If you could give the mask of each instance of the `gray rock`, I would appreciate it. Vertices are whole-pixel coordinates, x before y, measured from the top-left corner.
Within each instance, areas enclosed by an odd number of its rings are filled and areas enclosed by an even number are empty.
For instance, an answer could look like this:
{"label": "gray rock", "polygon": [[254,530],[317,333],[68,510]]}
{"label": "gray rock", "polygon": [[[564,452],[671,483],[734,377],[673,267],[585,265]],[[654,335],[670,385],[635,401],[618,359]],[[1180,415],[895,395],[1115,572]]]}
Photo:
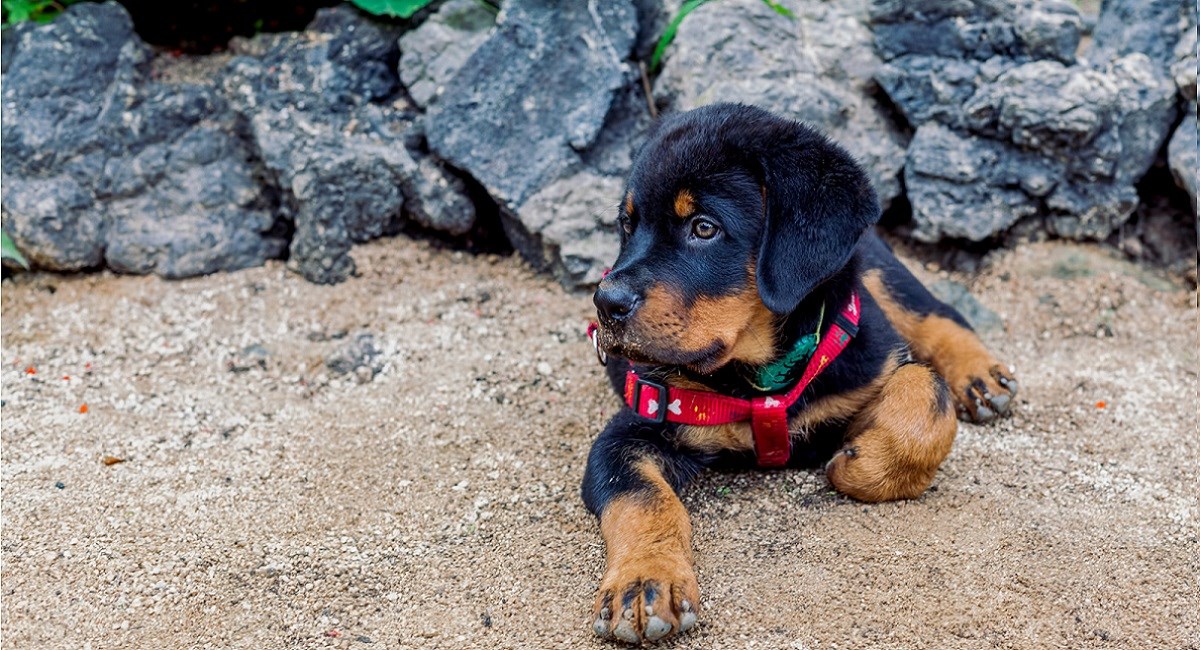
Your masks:
{"label": "gray rock", "polygon": [[939,300],[955,308],[977,332],[986,333],[1001,331],[1004,325],[1002,319],[993,311],[987,308],[974,297],[966,286],[951,280],[938,280],[929,285],[929,291]]}
{"label": "gray rock", "polygon": [[1196,24],[1191,24],[1181,36],[1175,50],[1174,60],[1171,65],[1171,74],[1174,79],[1182,97],[1186,100],[1194,101],[1197,96],[1197,28]]}
{"label": "gray rock", "polygon": [[3,85],[3,211],[15,243],[36,266],[53,270],[75,270],[108,266],[118,271],[180,277],[257,265],[281,253],[285,242],[274,234],[275,223],[270,200],[257,181],[252,152],[237,134],[236,117],[224,100],[203,86],[151,82],[148,72],[151,52],[133,32],[131,19],[119,4],[76,4],[50,25],[18,24],[5,34],[5,71]]}
{"label": "gray rock", "polygon": [[255,369],[266,370],[271,354],[262,344],[252,344],[244,348],[228,360],[226,366],[229,371],[235,373],[243,373]]}
{"label": "gray rock", "polygon": [[876,82],[872,79],[881,62],[871,47],[872,36],[867,24],[866,0],[840,0],[834,3],[809,0],[785,3],[795,14],[795,20],[779,15],[760,0],[730,0],[706,4],[686,16],[668,53],[654,92],[669,101],[675,110],[684,110],[719,101],[747,102],[810,123],[843,145],[866,166],[884,206],[901,191],[898,176],[903,165],[906,137],[893,124],[888,110],[875,99]]}
{"label": "gray rock", "polygon": [[1054,186],[1053,174],[1048,164],[1036,172],[1037,159],[1000,142],[968,136],[934,122],[919,127],[909,148],[905,173],[905,181],[916,227],[912,235],[921,241],[933,242],[945,237],[960,238],[978,241],[1009,228],[1019,220],[1037,213],[1037,198],[1019,187],[1022,179],[1029,183],[1033,192],[1048,193]]}
{"label": "gray rock", "polygon": [[515,248],[536,267],[549,271],[568,288],[584,288],[599,282],[602,272],[614,262],[619,248],[619,236],[616,225],[617,209],[634,152],[651,122],[645,96],[637,79],[632,77],[617,95],[595,144],[581,153],[583,168],[569,173],[541,189],[513,213],[503,217],[502,222]]}
{"label": "gray rock", "polygon": [[1197,161],[1198,140],[1197,133],[1197,104],[1193,102],[1188,105],[1185,117],[1168,144],[1168,159],[1170,167],[1178,185],[1188,193],[1194,214],[1197,213],[1198,195],[1197,178],[1200,173],[1200,166]]}
{"label": "gray rock", "polygon": [[495,32],[475,51],[427,114],[427,133],[431,150],[456,167],[472,174],[505,208],[514,211],[538,190],[580,165],[580,154],[596,140],[617,91],[629,82],[626,62],[638,30],[631,0],[572,2],[562,6],[550,0],[514,0],[505,4]]}
{"label": "gray rock", "polygon": [[399,68],[400,79],[417,105],[426,109],[443,92],[446,85],[466,62],[469,57],[487,38],[495,23],[495,15],[477,0],[449,0],[418,27],[402,36],[399,43],[401,52]]}
{"label": "gray rock", "polygon": [[337,283],[354,273],[354,264],[348,253],[353,245],[397,230],[407,207],[409,217],[428,227],[462,235],[474,225],[475,214],[461,181],[421,154],[417,160],[408,146],[420,138],[413,128],[413,114],[397,97],[398,29],[366,19],[347,6],[320,11],[307,33],[262,35],[242,48],[250,54],[231,61],[221,82],[225,92],[248,119],[250,137],[259,152],[267,179],[280,190],[281,211],[295,222],[288,264],[312,282]]}
{"label": "gray rock", "polygon": [[374,337],[371,333],[359,333],[349,338],[339,346],[336,350],[326,357],[325,364],[330,371],[340,375],[348,374],[365,367],[371,371],[372,376],[382,370],[382,364],[379,359],[381,352],[376,348]]}
{"label": "gray rock", "polygon": [[672,18],[676,15],[683,4],[683,0],[634,0],[638,18],[639,29],[634,51],[636,60],[644,61],[648,65],[659,40]]}
{"label": "gray rock", "polygon": [[513,246],[536,267],[552,272],[568,288],[598,282],[601,271],[615,259],[618,241],[615,229],[615,210],[638,136],[649,123],[645,100],[638,88],[637,76],[627,63],[637,31],[636,16],[631,2],[579,2],[551,12],[547,0],[518,0],[506,4],[494,33],[478,48],[427,114],[426,126],[430,148],[457,168],[470,172],[500,204],[502,224]]}
{"label": "gray rock", "polygon": [[415,172],[408,174],[402,181],[402,188],[407,199],[405,215],[425,227],[455,235],[464,235],[475,225],[475,207],[467,195],[467,190],[462,180],[445,169],[443,165],[430,156],[423,156],[417,162]]}
{"label": "gray rock", "polygon": [[1093,33],[1094,41],[1087,58],[1098,64],[1109,62],[1127,54],[1138,52],[1145,54],[1159,66],[1166,67],[1175,61],[1175,49],[1184,33],[1190,29],[1194,34],[1196,26],[1196,0],[1105,0]]}
{"label": "gray rock", "polygon": [[1174,86],[1161,68],[1140,52],[1122,55],[1100,68],[1071,64],[1081,22],[1071,6],[1057,2],[973,0],[945,3],[877,0],[873,9],[881,54],[890,59],[877,74],[881,85],[917,132],[908,151],[905,183],[913,209],[916,238],[931,242],[949,236],[977,241],[1002,235],[1022,221],[1036,220],[1048,232],[1073,239],[1102,239],[1127,220],[1138,203],[1134,185],[1154,161],[1175,117]]}
{"label": "gray rock", "polygon": [[1081,36],[1082,20],[1074,6],[1064,0],[874,0],[870,11],[878,52],[887,60],[911,55],[958,58],[985,61],[996,56],[1010,59],[1027,60],[1049,58],[1072,64]]}
{"label": "gray rock", "polygon": [[598,283],[604,269],[616,259],[619,248],[619,239],[616,228],[616,202],[621,199],[624,177],[598,174],[591,171],[583,171],[550,184],[532,197],[522,207],[519,214],[520,225],[505,222],[505,228],[514,244],[526,257],[553,274],[569,287],[580,287]]}

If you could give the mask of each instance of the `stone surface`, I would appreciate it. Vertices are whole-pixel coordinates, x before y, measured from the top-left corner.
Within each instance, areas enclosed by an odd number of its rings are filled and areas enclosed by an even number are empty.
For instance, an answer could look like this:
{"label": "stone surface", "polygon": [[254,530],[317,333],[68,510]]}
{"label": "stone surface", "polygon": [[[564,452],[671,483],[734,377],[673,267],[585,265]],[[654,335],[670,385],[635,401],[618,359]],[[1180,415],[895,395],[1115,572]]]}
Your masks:
{"label": "stone surface", "polygon": [[947,237],[977,241],[1001,236],[1019,223],[1073,239],[1102,239],[1126,221],[1138,203],[1135,184],[1152,164],[1175,118],[1175,88],[1162,67],[1140,52],[1122,54],[1099,68],[1072,63],[1082,21],[1071,5],[1058,2],[998,2],[979,0],[945,3],[877,0],[873,7],[879,51],[888,60],[877,75],[881,85],[916,132],[906,157],[905,184],[912,207],[916,238],[931,242]]}
{"label": "stone surface", "polygon": [[171,62],[157,61],[152,72],[152,52],[139,40],[123,7],[113,4],[76,6],[48,26],[20,25],[5,33],[3,206],[6,225],[21,250],[40,268],[74,270],[107,266],[118,271],[180,277],[257,265],[290,249],[290,264],[313,282],[337,282],[353,272],[350,245],[396,230],[403,217],[456,236],[471,230],[476,215],[462,180],[424,152],[422,139],[412,120],[417,114],[403,101],[397,72],[399,28],[374,22],[348,7],[320,11],[307,32],[266,35],[235,45],[238,54],[224,70],[177,76],[193,82],[159,82],[157,73],[170,80]]}
{"label": "stone surface", "polygon": [[3,90],[3,207],[6,224],[19,249],[38,267],[54,270],[76,270],[106,266],[121,271],[179,277],[257,265],[280,254],[285,243],[276,228],[270,197],[258,182],[251,152],[236,132],[236,117],[224,100],[200,85],[154,83],[148,74],[151,52],[132,31],[132,23],[124,9],[115,3],[74,5],[51,25],[22,24],[6,32]]}
{"label": "stone surface", "polygon": [[326,357],[325,366],[335,374],[342,375],[354,372],[361,368],[367,368],[372,376],[382,369],[381,351],[376,347],[374,335],[367,332],[360,332],[348,338],[337,346],[335,350]]}
{"label": "stone surface", "polygon": [[455,234],[467,232],[474,223],[474,211],[461,182],[432,160],[417,160],[407,146],[420,137],[413,132],[413,114],[397,96],[398,29],[368,20],[347,6],[320,11],[307,33],[264,34],[242,48],[246,54],[231,61],[221,84],[240,112],[248,116],[250,136],[260,154],[270,182],[280,189],[281,210],[296,224],[291,244],[289,265],[315,283],[339,283],[354,272],[354,264],[348,253],[352,245],[396,230],[404,213],[423,225]]}
{"label": "stone surface", "polygon": [[1169,144],[1168,155],[1169,165],[1178,185],[1186,191],[1191,201],[1193,213],[1197,213],[1198,196],[1197,177],[1200,172],[1200,165],[1197,160],[1198,139],[1197,134],[1197,104],[1193,102],[1187,106],[1185,119],[1176,130]]}
{"label": "stone surface", "polygon": [[[526,257],[541,261],[555,276],[580,286],[598,282],[605,267],[615,261],[619,248],[616,224],[617,211],[615,205],[621,195],[624,181],[622,177],[583,171],[552,183],[530,198],[520,211],[521,229],[514,232],[514,227],[508,227],[510,237]],[[537,237],[526,241],[523,232],[537,232]]]}
{"label": "stone surface", "polygon": [[1159,66],[1169,66],[1175,59],[1175,49],[1181,38],[1189,29],[1194,33],[1196,25],[1195,15],[1197,10],[1195,0],[1105,0],[1093,33],[1094,43],[1087,56],[1095,63],[1104,63],[1134,52],[1144,53]]}
{"label": "stone surface", "polygon": [[1174,59],[1171,65],[1171,72],[1182,97],[1187,100],[1195,101],[1197,94],[1197,26],[1193,24],[1184,32],[1176,46]]}
{"label": "stone surface", "polygon": [[444,90],[446,85],[466,62],[470,56],[487,38],[495,23],[496,15],[477,0],[450,0],[444,4],[421,25],[401,37],[399,45],[401,52],[399,67],[400,79],[417,105],[426,109]]}
{"label": "stone surface", "polygon": [[453,78],[427,116],[427,133],[431,149],[456,167],[468,171],[504,206],[514,210],[536,191],[580,163],[579,153],[595,142],[617,91],[627,84],[629,71],[626,62],[636,36],[636,16],[631,3],[590,0],[559,7],[549,0],[514,0],[503,7],[495,33],[473,53],[467,65]]}
{"label": "stone surface", "polygon": [[636,77],[628,62],[638,32],[637,16],[632,2],[578,2],[563,7],[545,0],[517,0],[505,4],[491,37],[477,49],[426,115],[426,130],[431,150],[459,169],[469,172],[500,203],[504,227],[515,248],[534,265],[551,271],[568,287],[598,281],[601,269],[615,258],[617,235],[606,223],[620,198],[621,178],[629,167],[630,150],[644,124],[645,101],[637,90]]}
{"label": "stone surface", "polygon": [[886,108],[876,99],[877,84],[872,78],[881,62],[872,47],[865,0],[822,2],[815,0],[786,0],[782,3],[795,14],[794,20],[778,14],[760,0],[731,0],[706,4],[687,15],[668,51],[654,91],[659,98],[668,100],[674,110],[684,110],[719,101],[743,102],[758,105],[792,118],[807,121],[842,144],[865,165],[884,205],[900,193],[899,174],[904,163],[905,136],[893,123]]}
{"label": "stone surface", "polygon": [[1081,33],[1082,21],[1075,6],[1063,0],[875,0],[870,10],[878,51],[887,60],[903,56],[961,57],[969,60],[986,61],[997,56],[1010,59],[1054,59],[1064,63],[1073,63]]}
{"label": "stone surface", "polygon": [[989,334],[1002,331],[1004,327],[1003,320],[993,311],[989,309],[973,296],[968,288],[962,284],[951,280],[941,280],[931,283],[928,288],[930,292],[939,300],[955,308],[978,333]]}

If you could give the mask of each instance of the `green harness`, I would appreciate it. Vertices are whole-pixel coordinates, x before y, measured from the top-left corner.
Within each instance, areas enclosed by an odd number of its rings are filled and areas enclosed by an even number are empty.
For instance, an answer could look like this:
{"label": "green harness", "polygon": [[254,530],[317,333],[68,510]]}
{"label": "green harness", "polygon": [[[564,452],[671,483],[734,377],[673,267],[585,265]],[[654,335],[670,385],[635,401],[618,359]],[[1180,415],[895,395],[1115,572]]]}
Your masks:
{"label": "green harness", "polygon": [[826,306],[822,304],[819,315],[816,331],[801,337],[787,354],[773,362],[761,368],[752,383],[755,389],[764,392],[774,392],[787,387],[791,385],[794,371],[808,362],[817,348],[820,338],[820,333]]}

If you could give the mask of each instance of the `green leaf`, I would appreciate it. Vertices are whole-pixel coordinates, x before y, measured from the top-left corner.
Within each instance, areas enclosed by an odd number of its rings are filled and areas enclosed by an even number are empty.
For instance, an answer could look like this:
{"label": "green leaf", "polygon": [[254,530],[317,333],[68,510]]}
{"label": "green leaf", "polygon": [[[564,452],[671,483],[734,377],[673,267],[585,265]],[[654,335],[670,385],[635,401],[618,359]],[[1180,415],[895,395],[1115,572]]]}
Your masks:
{"label": "green leaf", "polygon": [[377,16],[387,16],[408,19],[418,11],[431,4],[433,0],[351,0],[351,2],[362,10]]}
{"label": "green leaf", "polygon": [[763,2],[777,13],[788,18],[794,19],[795,17],[794,13],[789,9],[783,5],[777,0],[763,0]]}
{"label": "green leaf", "polygon": [[0,258],[10,260],[18,264],[23,268],[28,270],[29,266],[27,261],[19,251],[10,237],[7,232],[0,231]]}
{"label": "green leaf", "polygon": [[1,0],[0,5],[3,9],[3,26],[7,27],[24,21],[49,22],[59,15],[66,6],[77,2],[80,0]]}
{"label": "green leaf", "polygon": [[661,61],[662,56],[667,48],[674,38],[683,19],[690,13],[697,8],[711,0],[687,0],[681,7],[679,11],[668,25],[659,39],[651,58],[650,67],[651,71],[657,70]]}
{"label": "green leaf", "polygon": [[14,24],[27,21],[31,19],[36,8],[36,4],[27,0],[4,0],[0,5],[2,5],[4,14],[4,26],[8,26]]}

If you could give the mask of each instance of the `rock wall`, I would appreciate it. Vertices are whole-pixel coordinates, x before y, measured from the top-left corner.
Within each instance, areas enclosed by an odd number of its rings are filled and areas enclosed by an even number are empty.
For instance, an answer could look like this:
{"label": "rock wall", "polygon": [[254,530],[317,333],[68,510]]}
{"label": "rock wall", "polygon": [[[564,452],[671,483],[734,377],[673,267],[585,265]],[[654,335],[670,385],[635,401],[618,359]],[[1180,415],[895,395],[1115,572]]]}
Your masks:
{"label": "rock wall", "polygon": [[1082,22],[1073,5],[1055,0],[1025,0],[1007,3],[973,0],[953,3],[876,0],[872,9],[878,47],[887,62],[877,77],[898,109],[916,131],[907,155],[904,177],[918,238],[931,242],[946,237],[978,241],[1003,235],[1017,224],[1074,239],[1104,239],[1129,218],[1139,201],[1134,185],[1146,173],[1169,135],[1177,115],[1176,89],[1163,65],[1141,52],[1107,48],[1097,35],[1097,49],[1112,55],[1092,62],[1075,60]]}
{"label": "rock wall", "polygon": [[354,272],[350,246],[413,224],[459,238],[476,231],[479,215],[499,212],[505,237],[524,257],[571,288],[593,284],[617,253],[616,207],[633,154],[650,122],[650,108],[682,110],[717,101],[745,101],[812,123],[852,150],[870,171],[884,207],[903,195],[912,207],[914,237],[928,241],[1007,241],[1017,236],[1106,237],[1135,213],[1138,180],[1164,154],[1180,184],[1196,200],[1196,10],[1191,0],[1106,0],[1089,50],[1078,53],[1085,24],[1072,3],[1056,0],[783,0],[792,17],[781,16],[760,0],[723,0],[702,5],[684,20],[646,97],[639,71],[680,0],[506,0],[498,15],[475,0],[446,0],[416,24],[379,23],[345,6],[321,12],[305,32],[268,34],[235,43],[200,74],[168,74],[185,64],[142,43],[123,8],[115,3],[75,5],[49,25],[21,24],[3,37],[3,225],[37,268],[68,271],[102,268],[179,277],[252,266],[286,255],[292,268],[315,282],[339,282]]}

